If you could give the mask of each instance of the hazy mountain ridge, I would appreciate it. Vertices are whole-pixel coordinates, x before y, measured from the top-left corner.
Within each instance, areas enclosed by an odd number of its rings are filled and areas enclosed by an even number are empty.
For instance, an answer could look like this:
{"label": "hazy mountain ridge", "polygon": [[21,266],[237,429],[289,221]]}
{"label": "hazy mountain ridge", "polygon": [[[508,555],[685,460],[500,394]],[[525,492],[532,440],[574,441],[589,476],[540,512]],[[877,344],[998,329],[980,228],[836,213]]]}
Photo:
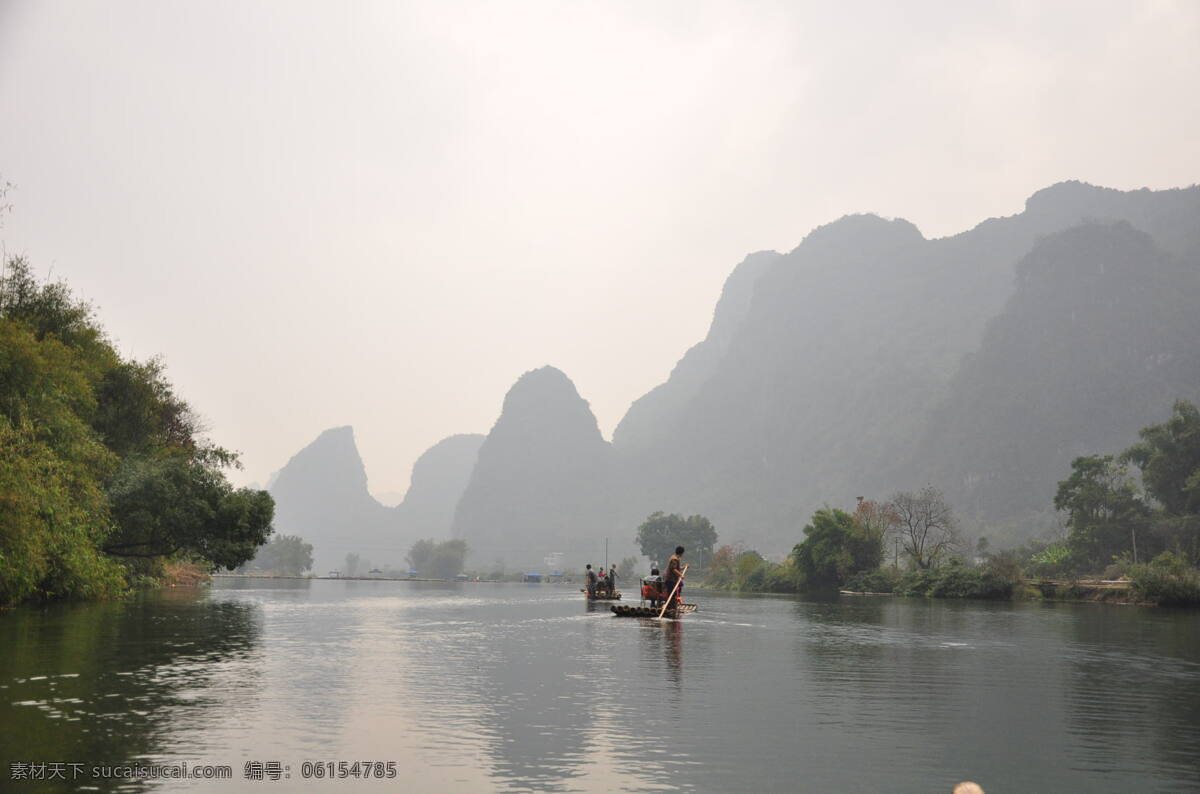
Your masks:
{"label": "hazy mountain ridge", "polygon": [[276,501],[275,532],[299,536],[313,544],[314,573],[342,568],[346,554],[354,553],[374,565],[402,566],[410,546],[418,539],[428,537],[443,539],[449,536],[453,513],[473,466],[483,436],[477,434],[457,435],[443,440],[422,454],[414,466],[411,485],[402,503],[394,507],[383,506],[368,492],[366,472],[356,446],[353,429],[347,426],[325,430],[272,477],[270,492]]}
{"label": "hazy mountain ridge", "polygon": [[327,430],[299,452],[274,476],[269,491],[276,501],[275,529],[277,533],[297,535],[313,545],[314,571],[322,574],[331,569],[341,569],[345,554],[353,552],[371,560],[394,551],[389,547],[396,528],[397,508],[383,507],[368,492],[366,472],[356,445],[352,427],[344,426]]}
{"label": "hazy mountain ridge", "polygon": [[[468,442],[453,457],[461,486],[450,532],[469,541],[474,565],[534,563],[553,550],[589,559],[605,536],[630,543],[637,524],[654,509],[712,517],[724,542],[742,540],[769,553],[789,550],[812,511],[824,504],[851,506],[856,495],[880,496],[929,482],[944,488],[962,514],[990,526],[1048,510],[1056,479],[1066,476],[1070,455],[1115,450],[1133,439],[1138,427],[1167,415],[1172,399],[1200,394],[1196,286],[1200,265],[1200,188],[1123,192],[1069,181],[1036,192],[1017,215],[989,220],[955,236],[927,240],[909,221],[854,214],[817,228],[787,255],[766,251],[748,256],[728,277],[706,338],[687,351],[665,382],[634,402],[608,444],[601,435],[592,412],[566,375],[551,366],[525,373],[510,389],[497,422],[472,458]],[[443,518],[456,485],[440,491]],[[410,496],[420,493],[417,464]],[[346,479],[364,485],[362,472]]]}
{"label": "hazy mountain ridge", "polygon": [[673,369],[667,381],[635,400],[613,433],[613,446],[631,445],[646,446],[651,438],[661,435],[663,423],[671,421],[674,415],[704,384],[713,374],[750,307],[757,281],[781,255],[774,251],[762,251],[750,255],[737,266],[725,282],[706,338],[689,349]]}
{"label": "hazy mountain ridge", "polygon": [[1003,312],[1016,284],[1014,265],[1044,237],[1088,221],[1122,220],[1146,226],[1162,247],[1183,254],[1196,244],[1200,217],[1200,189],[1124,192],[1065,182],[1036,193],[1018,215],[983,222],[974,229],[952,237],[926,241],[911,223],[854,215],[819,228],[757,279],[753,300],[713,375],[666,425],[667,435],[646,446],[628,438],[615,439],[621,468],[637,487],[624,521],[632,521],[657,505],[702,512],[713,518],[726,540],[741,539],[775,552],[791,547],[810,512],[825,502],[846,506],[858,494],[876,495],[932,478],[940,469],[916,454],[935,407],[950,398],[953,378],[966,355],[979,349],[987,321]]}
{"label": "hazy mountain ridge", "polygon": [[1137,440],[1137,429],[1166,417],[1174,400],[1200,396],[1200,261],[1167,253],[1147,234],[1124,222],[1083,224],[1045,238],[1017,265],[1017,289],[1002,312],[988,324],[979,350],[966,359],[950,385],[948,399],[935,411],[917,457],[918,466],[944,487],[963,513],[1000,521],[1050,507],[1057,480],[1067,476],[1071,459],[1083,454],[1115,453]]}
{"label": "hazy mountain ridge", "polygon": [[611,446],[601,436],[595,417],[570,380],[559,370],[549,366],[524,373],[506,395],[500,416],[480,448],[477,463],[455,513],[452,536],[467,540],[474,564],[489,565],[497,560],[522,565],[537,562],[548,553],[559,552],[575,557],[598,541],[602,549],[604,536],[615,529]]}

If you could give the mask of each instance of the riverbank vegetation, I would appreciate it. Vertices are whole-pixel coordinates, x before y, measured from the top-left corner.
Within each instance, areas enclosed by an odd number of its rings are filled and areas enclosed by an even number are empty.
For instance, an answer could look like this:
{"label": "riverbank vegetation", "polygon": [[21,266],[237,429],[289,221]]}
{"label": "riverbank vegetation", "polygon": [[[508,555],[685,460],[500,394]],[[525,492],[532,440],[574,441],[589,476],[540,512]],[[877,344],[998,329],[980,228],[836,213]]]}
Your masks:
{"label": "riverbank vegetation", "polygon": [[1005,599],[1042,596],[1072,597],[1106,588],[1129,594],[1126,599],[1168,605],[1200,604],[1200,410],[1188,401],[1178,401],[1168,421],[1141,429],[1139,442],[1118,455],[1078,457],[1073,461],[1070,475],[1059,484],[1054,506],[1064,515],[1065,534],[1061,538],[993,552],[982,535],[969,554],[959,523],[940,491],[930,486],[916,492],[899,492],[882,504],[860,498],[854,514],[828,507],[818,510],[804,529],[804,538],[781,563],[768,560],[753,550],[724,545],[716,551],[704,585],[723,590],[766,592],[817,592],[846,591],[928,597]]}
{"label": "riverbank vegetation", "polygon": [[66,284],[37,282],[24,258],[11,258],[0,268],[0,605],[59,598],[101,598],[120,594],[132,585],[159,581],[166,563],[191,562],[207,570],[235,567],[251,557],[270,532],[275,504],[265,491],[233,488],[223,472],[238,465],[237,455],[208,441],[193,409],[175,393],[159,360],[138,361],[122,357],[97,320],[90,305],[74,297]]}

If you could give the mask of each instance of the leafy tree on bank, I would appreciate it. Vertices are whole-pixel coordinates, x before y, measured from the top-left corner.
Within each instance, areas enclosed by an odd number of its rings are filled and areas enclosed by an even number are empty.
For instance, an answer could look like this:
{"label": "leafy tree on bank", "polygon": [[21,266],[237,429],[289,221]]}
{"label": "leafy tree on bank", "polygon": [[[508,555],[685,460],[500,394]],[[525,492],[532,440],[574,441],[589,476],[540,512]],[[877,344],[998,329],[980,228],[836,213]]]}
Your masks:
{"label": "leafy tree on bank", "polygon": [[1142,481],[1147,493],[1163,507],[1156,523],[1165,545],[1171,545],[1186,552],[1194,564],[1200,561],[1200,409],[1185,399],[1174,403],[1172,415],[1166,422],[1145,427],[1139,433],[1142,440],[1122,453],[1120,461],[1134,463],[1141,471]]}
{"label": "leafy tree on bank", "polygon": [[899,492],[893,495],[889,503],[898,518],[897,527],[902,548],[915,567],[922,570],[935,567],[960,548],[961,540],[958,524],[948,503],[940,490],[932,486],[926,486],[918,492]]}
{"label": "leafy tree on bank", "polygon": [[435,550],[437,545],[435,541],[431,539],[422,539],[415,542],[408,553],[405,558],[412,569],[422,573]]}
{"label": "leafy tree on bank", "polygon": [[466,542],[460,539],[443,541],[437,545],[427,563],[427,575],[433,578],[451,579],[463,571],[468,548]]}
{"label": "leafy tree on bank", "polygon": [[31,598],[98,597],[116,593],[130,574],[155,573],[167,557],[187,557],[207,566],[234,567],[251,558],[270,532],[274,504],[265,492],[231,488],[221,470],[238,464],[235,455],[205,442],[190,407],[174,395],[158,364],[124,361],[107,340],[89,305],[76,299],[64,284],[38,284],[24,259],[7,259],[0,270],[0,436],[3,446],[5,488],[0,493],[0,602],[10,603]]}
{"label": "leafy tree on bank", "polygon": [[858,521],[856,517],[839,509],[826,507],[814,513],[811,522],[804,528],[805,540],[794,547],[791,557],[807,588],[815,590],[838,588],[857,572],[879,568],[882,558],[882,536],[875,534]]}
{"label": "leafy tree on bank", "polygon": [[1137,561],[1140,541],[1142,557],[1146,556],[1150,539],[1148,531],[1152,514],[1126,468],[1110,456],[1081,456],[1072,461],[1072,475],[1059,483],[1054,503],[1056,509],[1067,512],[1066,524],[1069,530],[1067,545],[1071,552],[1073,566],[1077,569],[1101,569],[1117,555],[1129,552]]}
{"label": "leafy tree on bank", "polygon": [[219,469],[203,460],[181,454],[159,454],[126,457],[109,483],[108,494],[116,526],[101,548],[110,555],[140,559],[167,557],[182,553],[205,560],[218,567],[234,568],[252,558],[269,536],[275,505],[268,492],[233,488]]}
{"label": "leafy tree on bank", "polygon": [[684,546],[688,555],[699,555],[702,551],[705,558],[711,558],[718,534],[709,519],[700,515],[693,515],[685,519],[677,514],[665,514],[660,511],[652,514],[638,528],[636,538],[643,555],[659,565],[664,565],[678,545]]}
{"label": "leafy tree on bank", "polygon": [[875,568],[881,565],[886,552],[885,542],[888,538],[897,536],[901,522],[900,513],[892,503],[881,503],[859,497],[854,516],[858,559],[855,566],[859,570]]}
{"label": "leafy tree on bank", "polygon": [[453,578],[463,571],[468,548],[466,542],[460,539],[438,542],[431,539],[423,539],[415,542],[406,558],[410,565],[424,578],[447,579]]}
{"label": "leafy tree on bank", "polygon": [[744,549],[729,545],[723,545],[716,550],[711,559],[705,584],[716,589],[728,589],[736,580],[736,573],[735,566],[738,558]]}
{"label": "leafy tree on bank", "polygon": [[266,571],[287,576],[298,576],[311,569],[313,562],[312,554],[313,546],[296,535],[273,535],[269,542],[259,549],[254,559],[242,566],[242,570]]}

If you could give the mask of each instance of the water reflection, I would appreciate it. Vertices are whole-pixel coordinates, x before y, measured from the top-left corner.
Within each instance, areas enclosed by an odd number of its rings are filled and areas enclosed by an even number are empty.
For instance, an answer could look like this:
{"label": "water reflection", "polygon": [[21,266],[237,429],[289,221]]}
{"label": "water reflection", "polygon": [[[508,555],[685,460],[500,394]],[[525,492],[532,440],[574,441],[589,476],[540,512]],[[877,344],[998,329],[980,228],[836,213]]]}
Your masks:
{"label": "water reflection", "polygon": [[[402,779],[382,786],[357,780],[312,782],[307,791],[494,791],[948,791],[957,780],[977,779],[990,791],[1166,791],[1194,787],[1200,728],[1200,614],[1101,607],[930,602],[922,599],[846,599],[838,602],[697,595],[701,610],[678,621],[619,618],[566,586],[291,581],[218,582],[209,593],[176,591],[137,602],[15,610],[0,617],[0,747],[18,759],[119,763],[139,759],[233,764],[238,775],[245,760],[373,759],[398,761]],[[226,793],[305,788],[294,776],[288,785],[237,780],[204,788]]]}
{"label": "water reflection", "polygon": [[[126,602],[51,606],[44,609],[19,609],[0,614],[0,724],[0,747],[5,747],[5,761],[123,764],[155,757],[169,750],[172,730],[182,723],[200,731],[222,716],[231,696],[249,703],[257,697],[253,672],[232,682],[222,680],[229,669],[254,670],[242,662],[256,654],[262,619],[254,607],[243,603],[219,603],[197,610],[196,601],[204,596],[192,590],[173,590]],[[78,791],[80,782],[43,782],[39,791]],[[138,790],[138,784],[127,784],[108,790]]]}

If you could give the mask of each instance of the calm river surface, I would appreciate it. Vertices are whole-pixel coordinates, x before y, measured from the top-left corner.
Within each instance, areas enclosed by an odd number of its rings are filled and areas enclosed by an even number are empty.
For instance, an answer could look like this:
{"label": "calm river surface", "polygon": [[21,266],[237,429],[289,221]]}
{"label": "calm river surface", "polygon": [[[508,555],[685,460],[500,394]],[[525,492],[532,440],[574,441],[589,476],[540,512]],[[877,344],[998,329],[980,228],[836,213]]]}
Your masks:
{"label": "calm river surface", "polygon": [[[0,791],[29,791],[463,791],[948,792],[958,780],[975,779],[989,792],[1200,792],[1200,612],[1095,605],[962,603],[849,597],[833,602],[691,594],[701,610],[679,622],[622,619],[584,602],[576,586],[544,585],[221,579],[208,589],[166,591],[129,602],[14,609],[0,616]],[[181,763],[231,765],[232,780],[129,782],[90,779],[96,765]],[[305,762],[395,761],[395,780],[304,780]],[[65,764],[66,783],[12,781],[15,763]],[[289,779],[248,781],[246,762],[258,762]]]}

